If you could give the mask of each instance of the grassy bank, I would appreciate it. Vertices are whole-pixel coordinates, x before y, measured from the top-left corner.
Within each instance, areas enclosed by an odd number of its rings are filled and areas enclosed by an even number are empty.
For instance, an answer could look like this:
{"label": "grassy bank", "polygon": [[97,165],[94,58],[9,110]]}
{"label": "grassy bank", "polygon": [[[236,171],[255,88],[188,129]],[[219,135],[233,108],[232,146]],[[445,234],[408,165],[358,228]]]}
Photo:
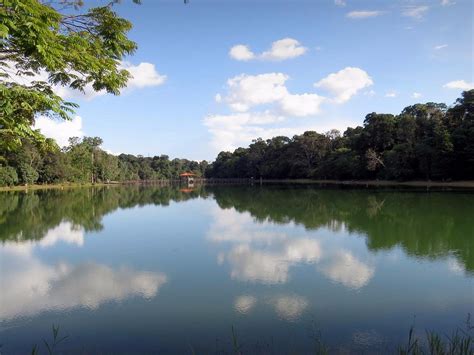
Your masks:
{"label": "grassy bank", "polygon": [[312,184],[333,185],[356,186],[365,186],[363,187],[372,186],[376,187],[379,186],[388,186],[427,187],[441,187],[464,188],[474,188],[474,180],[464,181],[452,181],[448,182],[442,181],[401,181],[403,182],[384,180],[350,180],[346,181],[332,180],[315,180],[305,179],[283,180],[277,180],[263,179],[262,183],[277,183],[300,184]]}
{"label": "grassy bank", "polygon": [[[474,189],[474,180],[464,181],[452,181],[448,182],[438,181],[405,181],[401,182],[397,181],[379,180],[353,180],[349,181],[329,180],[294,179],[263,179],[262,184],[312,184],[342,186],[380,187],[422,187],[431,188],[429,187]],[[49,184],[38,184],[28,185],[8,186],[0,187],[0,192],[5,191],[19,191],[49,189],[65,189],[81,187],[104,186],[112,186],[134,184],[153,184],[153,181],[133,182],[128,181],[126,182],[97,183],[94,184],[88,183],[71,183]],[[158,180],[154,183],[161,184],[166,184],[167,180]],[[218,183],[218,179],[212,179],[214,184]],[[253,184],[259,183],[259,179],[255,179]],[[231,179],[222,179],[226,181]],[[171,182],[180,182],[172,180]],[[202,181],[205,185],[205,180]]]}
{"label": "grassy bank", "polygon": [[106,186],[117,185],[117,184],[95,183],[97,184],[85,183],[63,183],[61,184],[43,184],[23,185],[13,186],[7,187],[9,186],[0,187],[0,192],[5,191],[22,191],[33,190],[54,189],[65,189],[83,187],[102,186]]}

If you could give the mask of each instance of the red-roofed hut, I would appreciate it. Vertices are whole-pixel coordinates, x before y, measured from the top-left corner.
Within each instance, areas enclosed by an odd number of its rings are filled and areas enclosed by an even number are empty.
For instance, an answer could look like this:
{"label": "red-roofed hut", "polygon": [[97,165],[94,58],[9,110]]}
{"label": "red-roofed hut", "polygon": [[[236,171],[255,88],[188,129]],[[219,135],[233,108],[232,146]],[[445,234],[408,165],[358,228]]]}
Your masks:
{"label": "red-roofed hut", "polygon": [[184,173],[179,174],[181,182],[185,183],[189,185],[195,184],[194,183],[194,179],[196,175],[196,174],[189,172],[184,172]]}

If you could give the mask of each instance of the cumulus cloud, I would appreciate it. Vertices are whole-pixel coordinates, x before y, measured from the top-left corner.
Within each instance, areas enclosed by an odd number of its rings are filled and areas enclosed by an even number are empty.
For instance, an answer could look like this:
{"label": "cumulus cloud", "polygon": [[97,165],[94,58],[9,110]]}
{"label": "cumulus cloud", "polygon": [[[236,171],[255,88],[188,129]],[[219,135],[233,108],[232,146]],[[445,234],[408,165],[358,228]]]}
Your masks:
{"label": "cumulus cloud", "polygon": [[416,99],[422,97],[422,94],[417,92],[415,92],[411,95],[413,96],[411,97]]}
{"label": "cumulus cloud", "polygon": [[[159,74],[153,63],[142,62],[137,65],[134,65],[128,62],[121,62],[118,68],[128,70],[131,75],[124,90],[125,91],[131,91],[137,89],[162,85],[166,81],[166,76]],[[90,100],[106,94],[106,90],[96,91],[93,89],[92,84],[88,84],[84,87],[84,91],[76,90],[66,86],[54,85],[53,89],[55,93],[64,99],[83,99]],[[26,76],[18,75],[14,62],[8,62],[4,70],[6,70],[9,76],[8,80],[23,85],[30,85],[34,81],[48,81],[48,75],[46,71],[41,71],[37,74],[33,76]]]}
{"label": "cumulus cloud", "polygon": [[334,0],[334,4],[337,6],[342,7],[346,6],[347,4],[345,0]]}
{"label": "cumulus cloud", "polygon": [[235,301],[234,302],[234,309],[239,313],[244,314],[248,314],[255,306],[257,302],[257,301],[256,297],[248,295],[243,295],[238,297],[237,297]]}
{"label": "cumulus cloud", "polygon": [[348,251],[344,250],[338,250],[329,258],[319,268],[320,271],[330,279],[335,282],[340,283],[349,288],[358,289],[366,285],[373,276],[374,274],[374,269],[359,260]]}
{"label": "cumulus cloud", "polygon": [[257,137],[264,139],[268,139],[278,136],[292,136],[303,132],[312,130],[325,132],[335,128],[344,131],[348,125],[345,121],[335,121],[323,123],[315,122],[310,122],[289,126],[284,126],[285,123],[291,124],[287,118],[267,112],[259,112],[237,113],[225,115],[209,115],[203,121],[212,137],[210,143],[213,148],[217,151],[232,151],[237,148],[248,144]]}
{"label": "cumulus cloud", "polygon": [[247,111],[252,107],[258,105],[271,103],[283,99],[288,93],[285,83],[289,77],[282,73],[266,73],[268,74],[252,75],[243,74],[232,78],[227,81],[229,93],[225,100],[233,110],[241,112]]}
{"label": "cumulus cloud", "polygon": [[247,45],[240,44],[232,47],[229,52],[230,57],[236,60],[243,61],[248,61],[254,59],[276,61],[280,61],[297,57],[303,55],[307,50],[307,48],[301,45],[300,42],[292,38],[284,38],[273,42],[270,49],[258,55],[258,54],[253,53]]}
{"label": "cumulus cloud", "polygon": [[300,263],[311,263],[319,260],[321,252],[318,242],[312,239],[298,238],[286,241],[278,245],[276,251],[262,251],[253,249],[250,245],[240,244],[235,247],[227,254],[226,259],[231,266],[231,278],[242,281],[269,284],[287,283],[289,276],[289,270],[291,266]]}
{"label": "cumulus cloud", "polygon": [[274,60],[279,61],[283,60],[297,57],[303,55],[307,50],[307,48],[302,46],[297,40],[290,38],[286,38],[273,42],[270,50],[262,53],[261,59],[266,60]]}
{"label": "cumulus cloud", "polygon": [[290,78],[282,73],[268,73],[257,75],[249,75],[243,74],[230,79],[227,82],[229,92],[225,100],[233,111],[244,112],[255,106],[260,105],[275,103],[279,106],[282,115],[297,116],[301,117],[318,114],[321,106],[325,98],[316,94],[290,94],[284,83]]}
{"label": "cumulus cloud", "polygon": [[316,94],[306,94],[288,94],[281,100],[280,105],[281,109],[283,113],[292,116],[302,117],[319,114],[321,105],[325,100],[325,98]]}
{"label": "cumulus cloud", "polygon": [[[128,70],[131,76],[128,81],[126,86],[121,92],[129,92],[137,89],[141,89],[149,87],[161,86],[166,81],[166,75],[161,75],[156,69],[154,64],[145,62],[142,62],[137,65],[134,65],[128,62],[122,62],[118,68]],[[91,84],[88,84],[82,92],[61,86],[56,88],[60,96],[64,98],[82,98],[89,100],[106,94],[105,90],[97,91],[93,89]]]}
{"label": "cumulus cloud", "polygon": [[309,304],[306,298],[296,295],[282,295],[274,298],[271,302],[274,306],[277,313],[282,319],[292,322],[296,321],[302,314]]}
{"label": "cumulus cloud", "polygon": [[423,18],[426,13],[429,9],[429,6],[423,5],[419,6],[409,6],[405,7],[402,11],[402,15],[404,16],[413,18],[418,20]]}
{"label": "cumulus cloud", "polygon": [[238,113],[227,115],[209,115],[204,120],[204,124],[208,129],[212,136],[211,145],[217,150],[232,150],[243,144],[247,143],[256,137],[268,136],[268,134],[277,133],[276,129],[268,128],[264,127],[270,124],[277,122],[281,122],[285,118],[266,112],[260,112],[258,113]]}
{"label": "cumulus cloud", "polygon": [[[344,248],[344,240],[335,243],[334,239],[325,243],[320,233],[314,236],[295,237],[284,231],[282,226],[275,232],[272,223],[267,221],[255,223],[250,213],[239,213],[234,208],[223,210],[216,208],[209,211],[214,218],[207,234],[207,240],[229,247],[227,251],[220,252],[218,256],[219,265],[226,263],[230,266],[230,274],[231,278],[239,281],[265,284],[276,284],[285,283],[290,280],[292,268],[299,265],[315,264],[317,270],[330,280],[341,284],[352,289],[358,289],[366,285],[374,275],[375,269],[366,262],[362,261],[350,251]],[[326,228],[342,231],[344,226],[331,225]],[[251,303],[243,300],[239,304]]]}
{"label": "cumulus cloud", "polygon": [[381,15],[385,12],[381,11],[378,11],[374,10],[370,11],[366,10],[363,10],[359,11],[352,11],[346,14],[346,17],[352,19],[364,19],[376,17]]}
{"label": "cumulus cloud", "polygon": [[133,296],[148,298],[154,297],[161,286],[167,282],[167,278],[165,274],[158,272],[137,271],[126,267],[113,268],[109,266],[92,262],[81,263],[74,265],[67,263],[47,264],[34,255],[34,249],[38,246],[48,247],[59,240],[65,240],[70,243],[82,243],[80,235],[66,237],[69,232],[66,224],[62,224],[57,229],[53,229],[48,239],[37,244],[27,243],[14,243],[4,244],[0,250],[0,258],[2,262],[2,305],[0,309],[0,319],[8,319],[34,315],[49,310],[63,310],[79,307],[96,308],[108,301],[120,301]]}
{"label": "cumulus cloud", "polygon": [[255,54],[251,51],[247,45],[245,45],[239,44],[241,45],[236,45],[231,48],[229,52],[229,56],[234,59],[240,61],[248,61],[255,58]]}
{"label": "cumulus cloud", "polygon": [[[207,239],[216,243],[230,243],[232,247],[228,252],[222,253],[219,257],[220,264],[227,262],[231,267],[231,278],[241,281],[268,284],[284,283],[288,281],[290,268],[301,263],[316,263],[321,256],[320,244],[316,240],[309,238],[290,238],[286,233],[270,231],[260,225],[254,224],[251,215],[247,213],[237,213],[234,209],[222,210],[215,208],[210,213],[215,217],[208,233]],[[265,244],[264,250],[259,249]]]}
{"label": "cumulus cloud", "polygon": [[455,4],[455,2],[451,0],[441,0],[441,5],[444,6],[450,6]]}
{"label": "cumulus cloud", "polygon": [[448,270],[454,273],[455,274],[463,274],[465,269],[462,263],[459,262],[456,258],[452,257],[450,257],[447,262]]}
{"label": "cumulus cloud", "polygon": [[390,91],[388,91],[384,96],[388,98],[394,98],[398,96],[398,93],[396,91],[392,90]]}
{"label": "cumulus cloud", "polygon": [[442,45],[438,45],[433,48],[436,50],[440,50],[445,48],[449,46],[446,44],[440,44]]}
{"label": "cumulus cloud", "polygon": [[49,138],[53,138],[57,142],[59,146],[68,146],[68,139],[71,137],[83,137],[84,135],[82,124],[82,118],[79,116],[75,116],[71,121],[55,120],[44,116],[40,116],[35,120],[34,129],[39,129],[43,135]]}
{"label": "cumulus cloud", "polygon": [[166,75],[159,74],[155,67],[155,65],[151,63],[143,62],[137,65],[134,65],[128,62],[124,62],[120,65],[122,69],[126,69],[131,74],[131,78],[127,81],[127,88],[130,89],[150,87],[158,86],[163,84],[166,79]]}
{"label": "cumulus cloud", "polygon": [[443,85],[444,88],[462,90],[469,90],[474,89],[474,83],[470,82],[472,83],[467,82],[464,80],[457,80],[446,83],[445,85]]}
{"label": "cumulus cloud", "polygon": [[[291,120],[300,117],[313,117],[320,114],[323,104],[340,104],[347,101],[361,90],[373,84],[372,80],[366,72],[359,68],[348,67],[338,72],[334,73],[314,84],[315,87],[329,91],[334,97],[330,98],[314,93],[291,93],[286,86],[289,76],[283,73],[277,72],[254,75],[242,74],[227,80],[227,91],[226,95],[217,94],[214,101],[226,103],[233,113],[209,115],[203,119],[203,123],[212,135],[211,145],[218,150],[231,150],[247,144],[257,137],[265,139],[280,135],[291,136],[307,130],[329,130],[335,128],[344,130],[348,125],[335,122],[324,124],[320,122],[307,122]],[[264,106],[263,111],[251,111],[258,106]],[[284,121],[286,126],[281,126]]]}
{"label": "cumulus cloud", "polygon": [[361,90],[374,84],[373,83],[372,79],[365,70],[355,67],[347,67],[335,73],[331,74],[314,84],[315,87],[325,89],[335,96],[333,101],[337,103],[343,103],[347,101]]}

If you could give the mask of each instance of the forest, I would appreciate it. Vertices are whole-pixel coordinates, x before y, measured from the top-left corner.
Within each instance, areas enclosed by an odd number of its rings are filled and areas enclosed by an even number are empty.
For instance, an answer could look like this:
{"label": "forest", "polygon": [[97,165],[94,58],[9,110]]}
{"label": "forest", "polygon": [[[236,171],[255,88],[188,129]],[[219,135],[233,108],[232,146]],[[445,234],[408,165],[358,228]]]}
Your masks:
{"label": "forest", "polygon": [[309,131],[291,138],[280,136],[265,140],[257,138],[246,148],[239,148],[231,152],[220,152],[214,162],[171,159],[166,155],[146,157],[127,154],[113,155],[102,149],[102,139],[98,137],[70,138],[68,146],[60,148],[53,142],[42,144],[25,137],[15,149],[0,149],[0,185],[5,186],[24,184],[46,184],[70,182],[79,183],[89,183],[171,179],[177,179],[182,171],[190,171],[201,177],[214,178],[310,179],[356,180],[360,179],[411,180],[468,180],[474,178],[474,90],[464,91],[452,106],[440,103],[417,104],[404,108],[399,115],[372,113],[366,115],[363,126],[348,129],[341,134],[337,129],[324,133]]}
{"label": "forest", "polygon": [[209,167],[207,175],[215,178],[248,177],[271,179],[323,179],[346,180],[374,179],[397,180],[458,180],[474,178],[474,90],[464,91],[459,99],[450,107],[441,103],[416,104],[404,108],[399,115],[372,113],[366,115],[363,126],[348,129],[341,134],[337,129],[324,133],[308,131],[290,138],[281,136],[266,140],[257,139],[247,148],[239,148],[232,152],[221,152]]}

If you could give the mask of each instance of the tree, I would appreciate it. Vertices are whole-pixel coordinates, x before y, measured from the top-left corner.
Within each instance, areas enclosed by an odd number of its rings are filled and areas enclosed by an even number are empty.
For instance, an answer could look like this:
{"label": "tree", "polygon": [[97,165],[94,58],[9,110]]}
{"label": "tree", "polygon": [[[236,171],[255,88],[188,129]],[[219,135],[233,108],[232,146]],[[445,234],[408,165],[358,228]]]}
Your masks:
{"label": "tree", "polygon": [[18,183],[18,176],[16,171],[15,168],[8,166],[0,166],[0,186],[10,186],[14,185]]}
{"label": "tree", "polygon": [[0,75],[2,79],[0,86],[0,150],[10,150],[19,147],[22,142],[21,138],[28,138],[37,142],[46,142],[40,132],[31,128],[38,115],[54,116],[68,120],[77,104],[64,101],[54,90],[55,85],[63,86],[82,91],[88,86],[97,91],[103,90],[116,95],[126,84],[130,74],[119,65],[123,57],[134,52],[137,45],[126,36],[132,25],[126,20],[117,16],[112,7],[113,1],[109,5],[82,10],[82,0],[69,0],[44,3],[37,0],[3,0],[0,6]]}

